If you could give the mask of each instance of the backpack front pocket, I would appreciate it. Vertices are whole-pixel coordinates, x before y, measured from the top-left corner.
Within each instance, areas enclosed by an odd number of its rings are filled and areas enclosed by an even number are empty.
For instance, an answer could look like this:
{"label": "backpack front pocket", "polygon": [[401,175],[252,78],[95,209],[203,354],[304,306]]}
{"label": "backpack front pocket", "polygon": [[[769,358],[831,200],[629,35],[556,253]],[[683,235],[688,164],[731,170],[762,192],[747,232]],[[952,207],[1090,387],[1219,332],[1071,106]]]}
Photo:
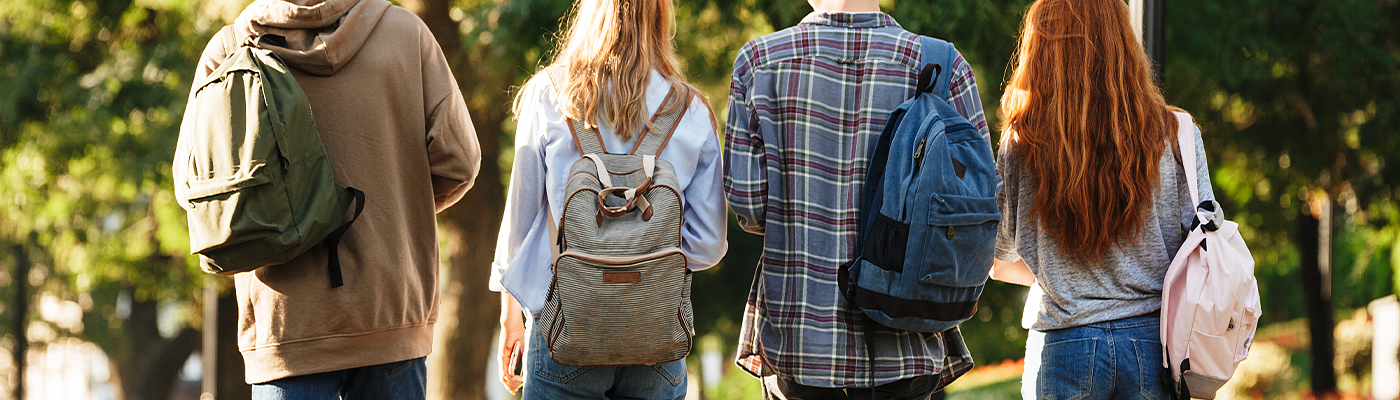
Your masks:
{"label": "backpack front pocket", "polygon": [[561,365],[590,366],[653,364],[683,358],[689,351],[693,333],[687,322],[691,317],[687,305],[690,280],[686,273],[686,262],[683,252],[673,250],[635,257],[609,257],[567,252],[559,257],[556,265],[555,288],[549,300],[557,305],[557,326],[549,344],[552,358]]}
{"label": "backpack front pocket", "polygon": [[927,225],[919,233],[924,247],[918,251],[921,262],[927,269],[919,281],[923,283],[954,287],[970,287],[982,285],[987,279],[993,261],[997,229],[1000,217],[995,197],[973,197],[933,194],[927,218]]}
{"label": "backpack front pocket", "polygon": [[238,171],[230,176],[217,176],[207,179],[191,180],[183,184],[187,185],[186,194],[191,212],[187,214],[193,252],[203,252],[234,244],[231,240],[238,238],[243,241],[280,236],[290,227],[291,213],[286,194],[279,185],[273,184],[277,179],[272,168],[266,168],[264,163],[258,162],[246,170]]}

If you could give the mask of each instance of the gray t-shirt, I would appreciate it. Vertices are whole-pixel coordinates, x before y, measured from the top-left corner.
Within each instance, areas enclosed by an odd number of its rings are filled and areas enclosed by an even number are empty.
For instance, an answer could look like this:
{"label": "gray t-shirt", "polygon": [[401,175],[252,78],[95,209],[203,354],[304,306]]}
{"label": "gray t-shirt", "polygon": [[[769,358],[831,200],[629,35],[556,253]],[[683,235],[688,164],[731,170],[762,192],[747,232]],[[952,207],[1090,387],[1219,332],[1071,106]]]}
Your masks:
{"label": "gray t-shirt", "polygon": [[[1013,142],[1008,141],[1000,147],[997,166],[1004,179],[998,200],[1002,218],[997,239],[996,258],[1009,262],[1024,259],[1044,293],[1040,311],[1032,328],[1039,330],[1061,329],[1130,317],[1160,310],[1164,277],[1171,262],[1184,240],[1183,222],[1190,222],[1195,213],[1178,155],[1177,135],[1173,133],[1159,163],[1159,185],[1154,195],[1156,200],[1142,217],[1140,235],[1135,239],[1125,240],[1110,248],[1103,258],[1095,265],[1081,265],[1062,253],[1054,238],[1039,231],[1039,222],[1026,216],[1033,203],[1036,186]],[[1214,199],[1200,132],[1197,127],[1195,152],[1198,175],[1198,189],[1203,201]]]}

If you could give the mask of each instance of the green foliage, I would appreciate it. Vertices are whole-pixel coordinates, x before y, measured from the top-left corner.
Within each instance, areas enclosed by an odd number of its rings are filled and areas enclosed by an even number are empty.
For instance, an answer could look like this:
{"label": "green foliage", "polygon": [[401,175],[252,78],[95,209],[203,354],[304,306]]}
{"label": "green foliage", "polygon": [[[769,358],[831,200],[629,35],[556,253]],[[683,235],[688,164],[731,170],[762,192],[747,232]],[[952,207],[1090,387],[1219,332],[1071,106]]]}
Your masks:
{"label": "green foliage", "polygon": [[[1400,282],[1386,277],[1400,259],[1385,258],[1395,246],[1395,191],[1400,183],[1400,163],[1386,159],[1400,151],[1400,98],[1400,54],[1395,45],[1400,29],[1394,22],[1400,15],[1400,5],[1393,1],[1348,0],[1326,1],[1235,1],[1184,0],[1169,2],[1165,86],[1170,100],[1191,112],[1204,130],[1217,195],[1229,216],[1242,224],[1242,233],[1256,256],[1267,322],[1301,317],[1303,308],[1296,296],[1298,252],[1293,243],[1299,210],[1314,196],[1324,196],[1337,205],[1333,223],[1337,227],[1334,263],[1334,292],[1339,306],[1369,299],[1352,300],[1349,296],[1364,297],[1387,293],[1382,282]],[[1364,281],[1364,291],[1347,290]]]}
{"label": "green foliage", "polygon": [[193,285],[191,263],[185,261],[188,245],[183,230],[183,216],[170,197],[170,159],[192,70],[209,32],[198,31],[187,1],[136,6],[130,1],[41,1],[19,0],[0,6],[5,25],[0,26],[0,46],[6,66],[0,78],[0,91],[5,97],[0,110],[0,175],[5,178],[0,190],[0,238],[13,241],[35,231],[38,235],[37,247],[48,254],[76,292],[85,292],[103,280],[135,283],[142,295],[174,300],[186,297]]}
{"label": "green foliage", "polygon": [[59,337],[76,336],[95,343],[122,365],[135,355],[125,346],[129,332],[116,304],[123,288],[134,288],[137,297],[192,308],[202,275],[189,255],[184,213],[173,201],[169,165],[185,100],[200,52],[218,25],[198,14],[197,2],[182,0],[13,0],[0,3],[0,140],[0,249],[18,245],[27,251],[46,281],[31,291],[35,300],[42,294],[77,300],[83,309],[82,324],[58,329],[54,323],[38,322],[41,332],[54,331]]}
{"label": "green foliage", "polygon": [[972,318],[959,326],[965,342],[976,363],[980,365],[989,365],[998,363],[1004,360],[1016,360],[1024,357],[1028,331],[1021,326],[1024,305],[1029,289],[1022,286],[989,280],[979,300],[978,312]]}

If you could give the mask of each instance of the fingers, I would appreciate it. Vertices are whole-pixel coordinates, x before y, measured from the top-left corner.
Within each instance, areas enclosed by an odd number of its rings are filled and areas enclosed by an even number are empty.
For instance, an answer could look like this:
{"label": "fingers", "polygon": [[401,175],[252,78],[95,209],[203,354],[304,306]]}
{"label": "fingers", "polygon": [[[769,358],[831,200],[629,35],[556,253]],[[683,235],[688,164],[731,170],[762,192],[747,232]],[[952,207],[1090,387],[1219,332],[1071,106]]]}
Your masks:
{"label": "fingers", "polygon": [[519,390],[523,384],[522,377],[516,376],[511,380],[504,383],[508,391],[512,394],[516,394]]}
{"label": "fingers", "polygon": [[515,372],[519,365],[524,362],[523,357],[523,342],[518,338],[514,338],[510,347],[512,356],[508,357],[506,363],[503,368],[504,370],[503,375],[506,379],[504,383],[507,389],[513,394],[519,390],[523,383],[523,377]]}
{"label": "fingers", "polygon": [[521,377],[515,374],[512,362],[518,363],[524,361],[516,359],[520,356],[518,352],[522,345],[520,335],[503,334],[501,338],[500,353],[498,364],[500,368],[500,381],[512,394],[518,391],[523,381]]}

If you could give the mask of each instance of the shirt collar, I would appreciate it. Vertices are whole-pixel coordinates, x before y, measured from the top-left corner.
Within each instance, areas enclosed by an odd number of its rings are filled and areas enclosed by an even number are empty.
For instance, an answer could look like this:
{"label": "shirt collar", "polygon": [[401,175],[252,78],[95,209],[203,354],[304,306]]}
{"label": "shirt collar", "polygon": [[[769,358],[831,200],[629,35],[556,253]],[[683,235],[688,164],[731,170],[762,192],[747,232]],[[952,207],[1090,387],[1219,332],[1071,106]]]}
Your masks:
{"label": "shirt collar", "polygon": [[889,26],[900,27],[894,18],[882,12],[866,12],[854,13],[832,12],[811,12],[800,23],[849,28],[877,28]]}

